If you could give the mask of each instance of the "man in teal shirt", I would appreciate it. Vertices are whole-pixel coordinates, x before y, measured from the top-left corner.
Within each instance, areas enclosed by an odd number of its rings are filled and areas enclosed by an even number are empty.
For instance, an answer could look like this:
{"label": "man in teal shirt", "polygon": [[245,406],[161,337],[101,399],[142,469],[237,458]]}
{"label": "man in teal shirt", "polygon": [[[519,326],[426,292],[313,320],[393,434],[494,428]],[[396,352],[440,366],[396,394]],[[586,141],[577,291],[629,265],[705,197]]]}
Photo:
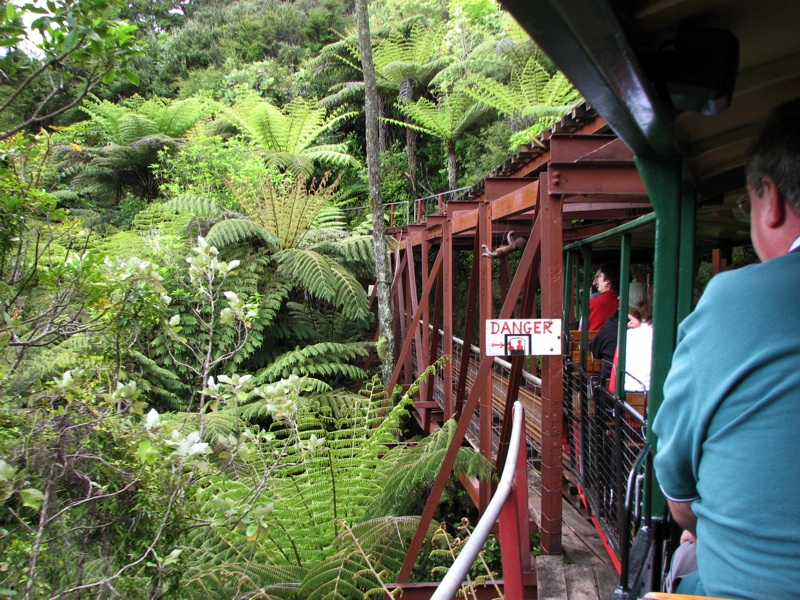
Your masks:
{"label": "man in teal shirt", "polygon": [[787,598],[800,596],[800,98],[776,108],[751,150],[747,168],[751,238],[762,263],[718,275],[709,284],[694,312],[681,323],[672,366],[664,386],[664,400],[652,425],[659,441],[654,466],[674,520],[696,538],[696,545],[683,545],[679,553],[696,550],[698,571],[685,576],[678,587],[678,592],[730,598]]}

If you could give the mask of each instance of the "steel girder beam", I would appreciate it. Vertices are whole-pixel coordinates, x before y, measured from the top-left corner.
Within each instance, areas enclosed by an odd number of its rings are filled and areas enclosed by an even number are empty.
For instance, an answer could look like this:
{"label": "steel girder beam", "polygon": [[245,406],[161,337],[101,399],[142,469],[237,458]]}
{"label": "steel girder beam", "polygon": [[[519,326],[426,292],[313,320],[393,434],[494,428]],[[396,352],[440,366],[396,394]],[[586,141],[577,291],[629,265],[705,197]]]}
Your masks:
{"label": "steel girder beam", "polygon": [[594,162],[621,162],[632,161],[634,157],[633,152],[614,134],[558,134],[551,137],[550,146],[550,163],[576,162],[586,160]]}
{"label": "steel girder beam", "polygon": [[568,195],[603,195],[613,200],[615,196],[638,196],[642,198],[647,198],[647,191],[636,167],[632,161],[626,164],[593,163],[589,161],[583,161],[576,163],[560,163],[552,162],[549,169],[550,178],[548,183],[552,194]]}

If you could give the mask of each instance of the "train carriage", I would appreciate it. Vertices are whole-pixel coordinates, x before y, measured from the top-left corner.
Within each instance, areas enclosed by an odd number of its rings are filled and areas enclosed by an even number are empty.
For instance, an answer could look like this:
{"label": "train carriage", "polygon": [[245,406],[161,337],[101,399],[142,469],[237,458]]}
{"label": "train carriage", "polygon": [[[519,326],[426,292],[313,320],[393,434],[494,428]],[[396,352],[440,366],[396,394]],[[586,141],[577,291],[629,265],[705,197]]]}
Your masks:
{"label": "train carriage", "polygon": [[[701,268],[712,274],[729,267],[749,244],[749,223],[737,205],[747,193],[744,171],[745,155],[762,123],[775,106],[800,95],[800,3],[781,0],[666,0],[615,2],[604,0],[502,0],[502,4],[573,83],[586,99],[529,147],[523,147],[483,181],[448,202],[414,212],[424,217],[416,224],[396,230],[394,304],[397,317],[398,361],[394,382],[409,384],[422,369],[444,355],[454,359],[441,365],[434,381],[422,387],[416,409],[425,425],[454,416],[464,422],[454,446],[471,437],[475,446],[502,468],[509,439],[510,406],[520,398],[528,415],[526,427],[542,489],[534,511],[546,555],[562,552],[563,490],[575,488],[603,534],[620,576],[617,583],[600,592],[603,597],[636,598],[660,586],[668,550],[664,500],[652,478],[650,459],[656,440],[648,425],[659,410],[680,322],[693,310]],[[587,318],[592,277],[598,263],[617,260],[621,273],[637,272],[636,281],[655,291],[652,304],[653,352],[649,386],[640,393],[627,391],[623,381],[614,392],[598,376],[600,365],[588,350],[594,331],[579,324]],[[510,356],[507,362],[486,356],[481,322],[511,318],[560,318],[564,324],[562,354],[533,360]],[[464,299],[452,298],[457,253],[472,255],[469,292]],[[484,511],[494,491],[489,484],[474,488],[475,503]],[[632,293],[627,276],[619,289],[621,306],[628,306]],[[620,364],[625,364],[625,326],[618,326]],[[522,557],[523,585],[536,579]],[[426,515],[437,502],[435,484]]]}

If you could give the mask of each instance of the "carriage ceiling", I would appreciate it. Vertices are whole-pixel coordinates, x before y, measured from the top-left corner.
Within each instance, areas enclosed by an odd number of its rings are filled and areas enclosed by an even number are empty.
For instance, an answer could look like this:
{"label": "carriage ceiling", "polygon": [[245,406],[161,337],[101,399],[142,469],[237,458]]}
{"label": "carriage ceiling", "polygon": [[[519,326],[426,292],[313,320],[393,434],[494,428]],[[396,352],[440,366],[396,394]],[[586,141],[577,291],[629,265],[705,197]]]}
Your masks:
{"label": "carriage ceiling", "polygon": [[[800,95],[800,2],[793,0],[502,0],[503,7],[510,12],[583,94],[588,102],[639,157],[649,159],[683,159],[686,171],[698,191],[698,217],[711,227],[716,222],[720,235],[737,224],[728,218],[739,196],[745,193],[743,170],[745,152],[761,124],[774,105]],[[729,107],[721,96],[727,70],[736,75]],[[728,46],[738,44],[738,63],[729,60]]]}

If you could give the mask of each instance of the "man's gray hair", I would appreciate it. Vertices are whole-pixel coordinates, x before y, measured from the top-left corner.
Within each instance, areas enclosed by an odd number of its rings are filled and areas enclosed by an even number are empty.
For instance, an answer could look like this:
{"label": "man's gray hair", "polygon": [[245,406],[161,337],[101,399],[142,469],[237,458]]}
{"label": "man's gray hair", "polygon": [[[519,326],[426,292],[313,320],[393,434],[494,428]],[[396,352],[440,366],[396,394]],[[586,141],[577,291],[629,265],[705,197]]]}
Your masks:
{"label": "man's gray hair", "polygon": [[748,186],[754,189],[759,196],[764,192],[763,179],[768,176],[774,181],[783,199],[796,215],[800,218],[800,98],[795,98],[777,107],[772,113],[749,151],[746,172]]}

